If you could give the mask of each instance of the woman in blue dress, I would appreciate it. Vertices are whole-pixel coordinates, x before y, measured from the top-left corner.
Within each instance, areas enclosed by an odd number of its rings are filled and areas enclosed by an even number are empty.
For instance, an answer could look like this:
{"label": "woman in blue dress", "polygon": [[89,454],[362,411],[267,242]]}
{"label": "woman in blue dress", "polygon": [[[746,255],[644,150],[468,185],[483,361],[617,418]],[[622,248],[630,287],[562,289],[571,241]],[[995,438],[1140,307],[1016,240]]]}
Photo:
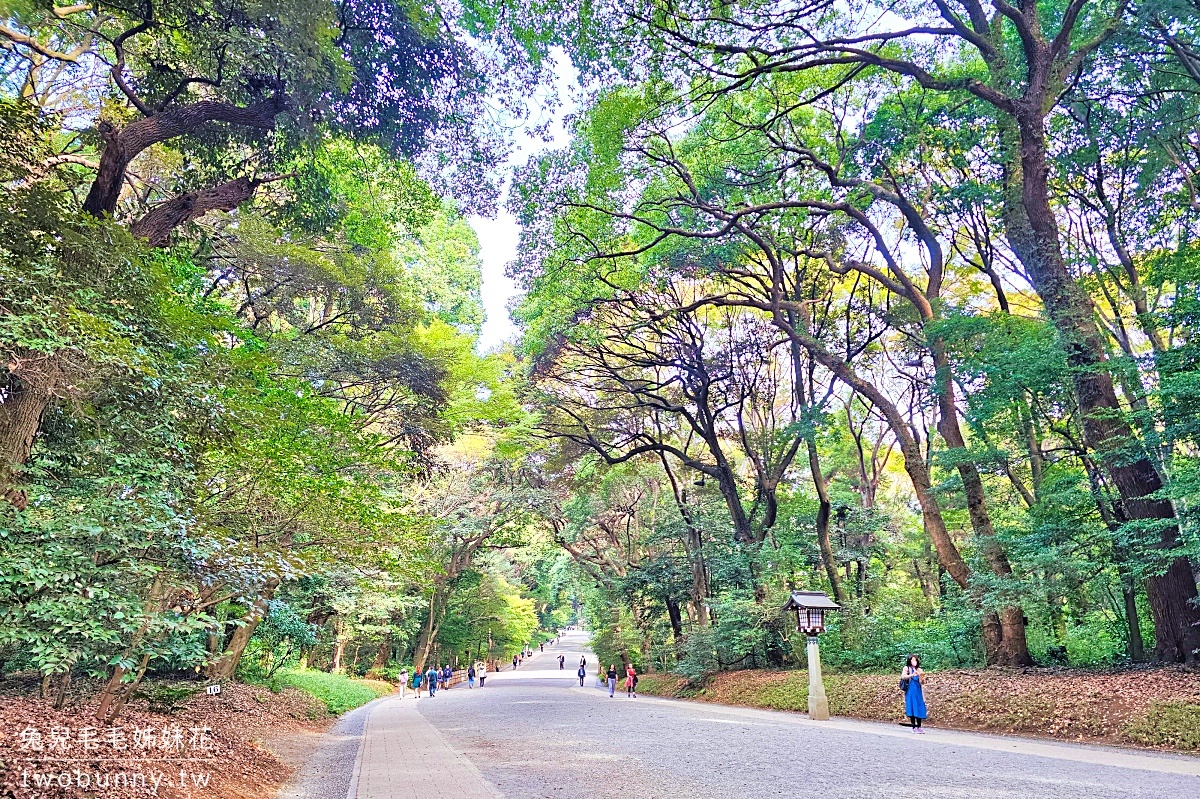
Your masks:
{"label": "woman in blue dress", "polygon": [[923,693],[923,672],[920,666],[921,661],[918,655],[914,654],[909,656],[905,664],[901,677],[907,686],[905,692],[905,713],[909,718],[914,732],[923,734],[922,721],[927,717],[927,711]]}

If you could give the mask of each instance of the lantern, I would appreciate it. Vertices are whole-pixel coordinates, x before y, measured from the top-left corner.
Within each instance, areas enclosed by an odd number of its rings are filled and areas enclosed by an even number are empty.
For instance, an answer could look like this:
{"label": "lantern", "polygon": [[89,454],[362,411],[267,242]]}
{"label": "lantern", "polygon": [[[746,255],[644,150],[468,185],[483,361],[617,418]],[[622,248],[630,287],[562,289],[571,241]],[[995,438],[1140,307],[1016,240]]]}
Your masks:
{"label": "lantern", "polygon": [[821,592],[793,591],[783,610],[791,610],[795,612],[797,624],[797,630],[810,635],[815,635],[825,631],[824,615],[826,610],[839,610],[840,606],[831,600],[828,596]]}
{"label": "lantern", "polygon": [[796,613],[797,630],[807,634],[807,652],[809,687],[809,718],[815,720],[829,720],[828,700],[823,685],[818,640],[818,634],[825,630],[824,616],[826,610],[840,610],[839,606],[822,592],[793,591],[788,601],[783,607],[784,611],[792,610]]}

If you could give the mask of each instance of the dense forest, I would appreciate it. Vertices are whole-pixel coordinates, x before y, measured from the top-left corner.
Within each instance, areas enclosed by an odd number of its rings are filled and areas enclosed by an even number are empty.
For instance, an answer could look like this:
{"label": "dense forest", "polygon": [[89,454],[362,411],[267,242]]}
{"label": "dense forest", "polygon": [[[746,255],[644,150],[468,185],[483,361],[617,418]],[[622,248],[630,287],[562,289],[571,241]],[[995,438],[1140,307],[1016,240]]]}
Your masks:
{"label": "dense forest", "polygon": [[[97,717],[114,719],[146,675],[265,681],[283,667],[386,676],[431,663],[504,658],[575,620],[588,624],[599,656],[696,677],[719,670],[796,664],[803,644],[779,609],[790,589],[826,590],[843,607],[823,640],[827,661],[842,669],[890,668],[912,650],[936,667],[1194,662],[1200,652],[1200,381],[1200,249],[1200,6],[1190,0],[877,3],[662,2],[410,4],[383,0],[145,0],[54,6],[44,0],[6,0],[0,22],[0,600],[0,671],[40,677],[41,694],[60,703],[79,685],[95,686]],[[554,70],[569,60],[579,75],[565,144],[539,152],[514,170],[505,202],[521,228],[513,312],[521,339],[483,353],[480,243],[465,217],[496,210],[515,131],[556,104]]]}
{"label": "dense forest", "polygon": [[593,621],[615,644],[694,674],[732,666],[787,663],[796,647],[777,611],[788,587],[824,587],[845,607],[831,641],[839,666],[885,666],[916,650],[938,665],[1193,661],[1200,646],[1196,515],[1196,76],[1197,6],[1191,3],[979,2],[843,6],[819,1],[792,3],[638,3],[597,14],[597,29],[620,32],[580,61],[605,84],[575,121],[570,145],[526,164],[510,202],[525,235],[516,273],[527,292],[519,311],[542,430],[577,465],[560,471],[566,522],[556,535],[596,581]]}

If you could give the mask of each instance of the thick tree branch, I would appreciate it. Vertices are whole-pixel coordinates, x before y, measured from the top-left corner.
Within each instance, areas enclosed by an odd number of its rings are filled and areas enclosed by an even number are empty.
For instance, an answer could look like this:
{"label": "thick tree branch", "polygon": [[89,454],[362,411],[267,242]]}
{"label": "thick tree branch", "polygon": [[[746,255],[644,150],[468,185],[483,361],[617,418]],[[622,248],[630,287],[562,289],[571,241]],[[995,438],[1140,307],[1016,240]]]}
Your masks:
{"label": "thick tree branch", "polygon": [[132,159],[152,145],[186,134],[209,122],[220,122],[253,129],[270,130],[275,127],[275,118],[289,107],[286,96],[278,95],[270,99],[244,107],[221,101],[202,101],[138,120],[119,130],[106,122],[100,122],[99,131],[106,142],[97,176],[83,205],[83,210],[97,217],[114,211],[120,196],[121,182],[125,171]]}

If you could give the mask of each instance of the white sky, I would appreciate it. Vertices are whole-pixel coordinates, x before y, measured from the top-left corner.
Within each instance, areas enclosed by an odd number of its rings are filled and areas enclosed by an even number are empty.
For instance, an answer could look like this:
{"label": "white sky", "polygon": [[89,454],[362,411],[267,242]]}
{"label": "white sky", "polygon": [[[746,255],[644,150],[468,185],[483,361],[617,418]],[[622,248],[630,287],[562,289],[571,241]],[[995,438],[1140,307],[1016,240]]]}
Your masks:
{"label": "white sky", "polygon": [[[518,292],[514,282],[505,275],[506,265],[515,259],[518,245],[519,225],[516,219],[504,209],[503,203],[494,218],[471,216],[467,219],[478,235],[481,250],[482,272],[482,295],[486,317],[477,346],[479,352],[485,352],[515,338],[517,331],[509,316],[508,305]],[[513,166],[523,164],[530,156],[549,149],[562,146],[568,141],[563,124],[564,117],[576,112],[577,74],[563,53],[556,52],[554,71],[559,107],[550,111],[539,97],[531,100],[531,124],[515,131],[515,148],[509,160],[497,168],[504,176],[505,194],[508,187],[508,177]],[[548,144],[527,134],[529,128],[544,121],[551,116],[549,131],[554,139]]]}

